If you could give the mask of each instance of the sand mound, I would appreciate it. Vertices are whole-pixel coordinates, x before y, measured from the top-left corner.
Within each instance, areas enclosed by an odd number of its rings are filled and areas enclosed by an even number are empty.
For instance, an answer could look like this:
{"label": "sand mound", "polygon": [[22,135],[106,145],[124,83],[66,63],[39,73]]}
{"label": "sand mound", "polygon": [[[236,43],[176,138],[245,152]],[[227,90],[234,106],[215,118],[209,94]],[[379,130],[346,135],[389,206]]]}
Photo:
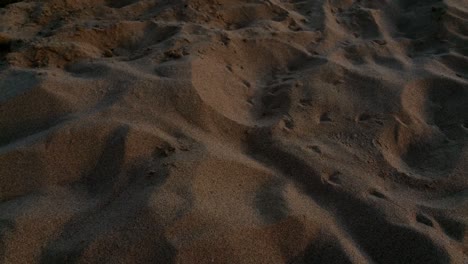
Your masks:
{"label": "sand mound", "polygon": [[343,0],[300,1],[288,0],[88,0],[0,1],[0,263],[466,263],[468,259],[468,41],[468,3],[450,0],[387,1]]}

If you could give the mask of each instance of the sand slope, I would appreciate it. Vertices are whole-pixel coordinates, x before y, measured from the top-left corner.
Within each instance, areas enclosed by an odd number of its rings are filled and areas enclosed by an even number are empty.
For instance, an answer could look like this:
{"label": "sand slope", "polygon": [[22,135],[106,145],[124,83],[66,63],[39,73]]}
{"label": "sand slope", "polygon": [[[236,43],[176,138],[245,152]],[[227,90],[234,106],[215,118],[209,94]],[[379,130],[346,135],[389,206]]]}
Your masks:
{"label": "sand slope", "polygon": [[464,0],[163,0],[84,0],[0,1],[0,263],[461,263],[468,262],[468,3]]}

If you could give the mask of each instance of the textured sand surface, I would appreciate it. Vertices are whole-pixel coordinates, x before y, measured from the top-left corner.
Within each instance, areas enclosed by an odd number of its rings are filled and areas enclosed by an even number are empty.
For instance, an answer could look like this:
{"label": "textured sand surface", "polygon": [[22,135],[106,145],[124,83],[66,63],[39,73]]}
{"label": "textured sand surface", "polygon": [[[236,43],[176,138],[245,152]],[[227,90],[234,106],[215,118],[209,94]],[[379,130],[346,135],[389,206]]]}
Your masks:
{"label": "textured sand surface", "polygon": [[392,263],[468,263],[468,0],[59,0],[27,1],[0,0],[0,263]]}

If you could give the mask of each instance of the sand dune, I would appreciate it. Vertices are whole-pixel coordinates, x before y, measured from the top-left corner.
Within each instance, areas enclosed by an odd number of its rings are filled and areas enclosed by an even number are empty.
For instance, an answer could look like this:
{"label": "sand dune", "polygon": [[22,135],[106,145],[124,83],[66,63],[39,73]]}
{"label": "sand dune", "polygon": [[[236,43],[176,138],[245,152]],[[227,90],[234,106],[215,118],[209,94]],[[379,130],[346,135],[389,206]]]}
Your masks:
{"label": "sand dune", "polygon": [[0,0],[0,263],[418,263],[468,263],[468,40],[468,3],[464,0],[141,0]]}

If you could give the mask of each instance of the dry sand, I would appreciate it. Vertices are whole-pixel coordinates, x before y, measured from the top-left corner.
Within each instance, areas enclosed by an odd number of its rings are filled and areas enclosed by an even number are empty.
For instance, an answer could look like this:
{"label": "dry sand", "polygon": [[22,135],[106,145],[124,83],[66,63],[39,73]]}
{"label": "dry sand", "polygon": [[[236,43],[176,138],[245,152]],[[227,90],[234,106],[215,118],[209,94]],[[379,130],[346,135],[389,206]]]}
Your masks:
{"label": "dry sand", "polygon": [[404,263],[468,263],[468,0],[57,0],[27,1],[0,0],[0,263]]}

